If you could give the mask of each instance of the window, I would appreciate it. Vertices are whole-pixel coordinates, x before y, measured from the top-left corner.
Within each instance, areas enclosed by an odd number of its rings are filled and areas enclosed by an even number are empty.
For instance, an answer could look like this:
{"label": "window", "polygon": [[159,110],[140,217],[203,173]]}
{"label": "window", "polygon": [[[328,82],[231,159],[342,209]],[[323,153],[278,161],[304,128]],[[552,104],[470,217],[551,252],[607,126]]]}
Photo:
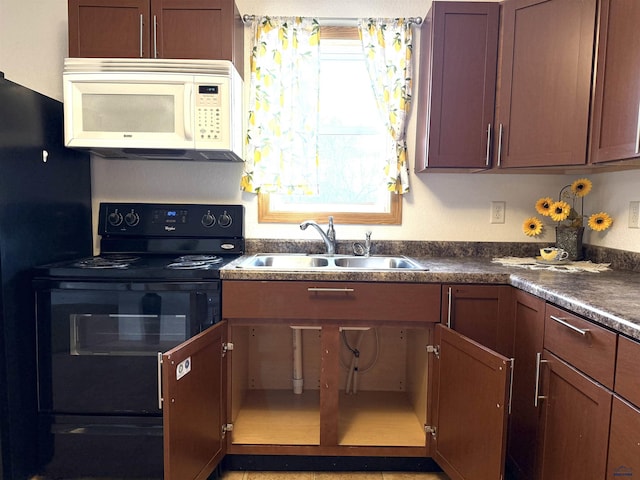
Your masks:
{"label": "window", "polygon": [[384,154],[388,149],[388,136],[377,108],[363,56],[361,44],[356,27],[322,27],[320,87],[319,158],[319,194],[310,196],[259,194],[259,222],[297,223],[307,219],[325,221],[328,215],[334,215],[336,222],[356,224],[401,224],[401,196],[389,192],[380,173],[384,167]]}

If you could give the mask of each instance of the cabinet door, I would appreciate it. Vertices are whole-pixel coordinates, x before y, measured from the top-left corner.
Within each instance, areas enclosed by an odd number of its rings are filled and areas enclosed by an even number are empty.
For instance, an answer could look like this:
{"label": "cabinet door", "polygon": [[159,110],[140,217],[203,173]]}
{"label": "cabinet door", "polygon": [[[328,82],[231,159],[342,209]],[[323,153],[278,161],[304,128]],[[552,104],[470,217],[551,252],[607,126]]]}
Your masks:
{"label": "cabinet door", "polygon": [[164,440],[164,480],[204,480],[211,474],[223,457],[226,450],[222,427],[226,419],[226,359],[222,354],[222,345],[226,340],[226,322],[220,322],[172,350],[162,355],[163,424]]}
{"label": "cabinet door", "polygon": [[545,309],[545,303],[542,299],[518,290],[514,294],[514,315],[515,321],[513,343],[514,371],[512,391],[512,408],[510,416],[507,455],[508,468],[520,479],[530,479],[534,478],[536,462],[536,445],[538,434],[538,428],[540,405],[535,399],[536,393],[537,369],[537,355],[542,354],[543,344]]}
{"label": "cabinet door", "polygon": [[441,325],[436,325],[436,344],[440,347],[434,363],[434,382],[433,418],[436,429],[435,438],[434,458],[452,480],[492,480],[503,478],[504,468],[509,385],[511,361]]}
{"label": "cabinet door", "polygon": [[597,66],[593,120],[591,162],[596,163],[631,158],[640,156],[640,58],[637,54],[640,50],[640,3],[636,0],[602,0],[601,5]]}
{"label": "cabinet door", "polygon": [[[192,59],[205,59],[228,60],[236,63],[238,52],[234,49],[237,45],[236,30],[237,24],[241,19],[233,0],[152,0],[152,18],[157,30],[152,36],[154,55],[159,58]],[[243,72],[243,66],[236,65],[238,71]]]}
{"label": "cabinet door", "polygon": [[595,24],[596,0],[507,0],[503,7],[503,38],[499,85],[497,163],[499,167],[522,167],[585,164]]}
{"label": "cabinet door", "polygon": [[610,434],[609,445],[609,452],[607,472],[607,479],[624,478],[632,478],[635,472],[640,472],[640,410],[616,396],[613,399]]}
{"label": "cabinet door", "polygon": [[429,167],[490,168],[490,138],[494,114],[499,22],[499,3],[435,2],[422,28],[420,56],[420,79],[417,127],[416,171],[422,171]]}
{"label": "cabinet door", "polygon": [[149,57],[150,24],[149,19],[149,0],[69,0],[68,9],[69,53],[69,57],[109,57],[132,58]]}
{"label": "cabinet door", "polygon": [[540,476],[544,479],[585,480],[600,480],[605,479],[612,393],[585,376],[552,354],[545,350],[542,358],[547,367],[543,369],[543,410],[541,418],[540,465]]}
{"label": "cabinet door", "polygon": [[443,308],[442,317],[450,328],[492,350],[506,356],[511,356],[512,346],[512,305],[511,296],[514,290],[509,286],[485,285],[445,285],[442,290],[443,294],[442,304]]}

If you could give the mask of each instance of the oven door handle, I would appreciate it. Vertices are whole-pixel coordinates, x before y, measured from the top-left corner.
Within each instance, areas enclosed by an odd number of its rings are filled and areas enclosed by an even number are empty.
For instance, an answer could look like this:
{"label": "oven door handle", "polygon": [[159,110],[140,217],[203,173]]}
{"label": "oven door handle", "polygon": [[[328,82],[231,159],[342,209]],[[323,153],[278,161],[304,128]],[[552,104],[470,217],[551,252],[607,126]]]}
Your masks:
{"label": "oven door handle", "polygon": [[162,353],[158,351],[157,356],[157,383],[158,409],[161,410],[163,409],[162,386]]}

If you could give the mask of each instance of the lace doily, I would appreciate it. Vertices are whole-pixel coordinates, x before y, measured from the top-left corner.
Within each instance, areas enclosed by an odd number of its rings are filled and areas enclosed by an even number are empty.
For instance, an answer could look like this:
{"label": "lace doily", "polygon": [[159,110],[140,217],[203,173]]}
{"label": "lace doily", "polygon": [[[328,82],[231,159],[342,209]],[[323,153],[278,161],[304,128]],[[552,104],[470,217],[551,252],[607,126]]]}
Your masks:
{"label": "lace doily", "polygon": [[579,272],[583,271],[595,273],[603,271],[610,270],[610,263],[605,263],[597,264],[590,261],[572,261],[565,263],[545,263],[530,257],[521,258],[519,257],[501,257],[499,258],[493,258],[491,262],[509,266],[513,266],[535,270],[547,270],[563,272]]}

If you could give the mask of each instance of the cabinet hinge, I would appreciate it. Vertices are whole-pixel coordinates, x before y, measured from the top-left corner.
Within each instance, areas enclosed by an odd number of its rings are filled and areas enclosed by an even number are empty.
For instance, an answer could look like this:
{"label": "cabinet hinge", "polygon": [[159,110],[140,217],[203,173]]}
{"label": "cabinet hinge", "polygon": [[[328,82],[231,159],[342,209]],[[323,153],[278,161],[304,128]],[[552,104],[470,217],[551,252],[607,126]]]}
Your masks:
{"label": "cabinet hinge", "polygon": [[438,360],[439,358],[439,346],[437,345],[427,345],[426,348],[427,353],[433,353]]}
{"label": "cabinet hinge", "polygon": [[222,427],[221,431],[222,433],[222,438],[225,438],[227,432],[231,432],[233,429],[233,424],[231,423],[227,423],[229,424],[223,424]]}
{"label": "cabinet hinge", "polygon": [[431,434],[431,435],[435,440],[437,433],[437,427],[428,425],[426,425],[424,426],[426,434]]}
{"label": "cabinet hinge", "polygon": [[222,357],[224,357],[225,356],[227,352],[232,351],[234,347],[234,344],[230,342],[228,342],[222,344]]}

